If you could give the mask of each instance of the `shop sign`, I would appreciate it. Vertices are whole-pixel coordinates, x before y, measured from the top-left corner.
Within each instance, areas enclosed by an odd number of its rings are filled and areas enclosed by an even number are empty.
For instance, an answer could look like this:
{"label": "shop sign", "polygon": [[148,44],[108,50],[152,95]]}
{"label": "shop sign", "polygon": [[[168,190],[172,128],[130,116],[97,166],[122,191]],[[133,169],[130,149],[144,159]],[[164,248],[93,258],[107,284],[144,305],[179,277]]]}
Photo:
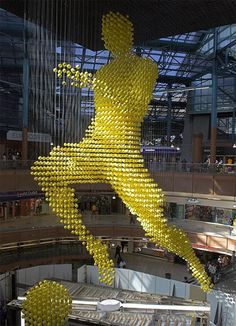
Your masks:
{"label": "shop sign", "polygon": [[217,249],[206,245],[198,244],[194,244],[196,243],[192,244],[193,247],[197,249],[201,249],[210,250],[208,251],[213,250]]}
{"label": "shop sign", "polygon": [[42,193],[40,193],[36,191],[25,191],[21,192],[18,192],[16,193],[18,198],[33,197],[37,196]]}
{"label": "shop sign", "polygon": [[10,192],[0,193],[0,202],[4,202],[18,200],[24,199],[39,198],[44,197],[44,193],[43,192],[33,191],[24,191],[20,192]]}
{"label": "shop sign", "polygon": [[[38,142],[51,143],[52,139],[50,134],[42,133],[36,133],[28,132],[28,141],[31,142]],[[7,133],[7,140],[23,141],[22,140],[22,131],[9,130]]]}
{"label": "shop sign", "polygon": [[173,147],[161,146],[146,146],[142,145],[141,147],[141,151],[142,153],[146,153],[148,152],[153,153],[155,152],[161,154],[166,153],[170,154],[174,154],[177,153],[177,148]]}
{"label": "shop sign", "polygon": [[228,252],[227,248],[222,247],[222,248],[215,247],[211,247],[206,245],[200,244],[192,243],[192,247],[195,249],[199,249],[200,250],[212,252],[217,253],[223,253],[228,254]]}

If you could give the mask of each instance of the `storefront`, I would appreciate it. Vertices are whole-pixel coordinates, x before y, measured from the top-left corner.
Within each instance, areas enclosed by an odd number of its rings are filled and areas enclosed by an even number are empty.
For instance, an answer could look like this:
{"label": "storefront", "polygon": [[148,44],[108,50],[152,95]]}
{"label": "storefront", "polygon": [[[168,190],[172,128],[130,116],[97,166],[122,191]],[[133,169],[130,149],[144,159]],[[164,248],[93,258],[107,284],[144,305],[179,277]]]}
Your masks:
{"label": "storefront", "polygon": [[120,198],[116,195],[112,193],[108,194],[100,193],[102,194],[77,194],[79,209],[82,213],[94,213],[102,215],[119,214],[124,214],[126,210],[124,205]]}
{"label": "storefront", "polygon": [[236,217],[236,209],[222,208],[208,206],[204,206],[187,204],[185,206],[185,217],[186,219],[203,221],[208,222],[218,223],[228,225],[232,225],[233,221]]}
{"label": "storefront", "polygon": [[50,210],[48,205],[45,201],[44,197],[44,193],[35,191],[25,191],[21,192],[16,192],[0,193],[0,220],[7,220],[12,218],[16,218],[22,216],[30,216],[44,214],[49,214]]}
{"label": "storefront", "polygon": [[228,201],[216,199],[196,198],[191,198],[172,196],[166,196],[167,201],[165,202],[164,209],[164,216],[170,220],[175,219],[184,219],[215,223],[226,225],[233,225],[233,221],[236,220],[236,209],[234,201]]}
{"label": "storefront", "polygon": [[171,220],[171,219],[175,218],[179,219],[183,219],[185,214],[185,205],[181,204],[174,203],[170,202],[166,202],[165,205],[164,209],[165,215],[167,218]]}
{"label": "storefront", "polygon": [[[23,216],[33,216],[37,215],[50,214],[51,212],[48,204],[45,200],[43,192],[31,191],[25,191],[21,192],[16,192],[0,193],[0,221],[6,220]],[[77,194],[78,203],[79,207],[79,211],[83,214],[99,214],[103,215],[118,214],[126,214],[126,210],[125,206],[121,200],[117,195],[112,193],[108,194]]]}

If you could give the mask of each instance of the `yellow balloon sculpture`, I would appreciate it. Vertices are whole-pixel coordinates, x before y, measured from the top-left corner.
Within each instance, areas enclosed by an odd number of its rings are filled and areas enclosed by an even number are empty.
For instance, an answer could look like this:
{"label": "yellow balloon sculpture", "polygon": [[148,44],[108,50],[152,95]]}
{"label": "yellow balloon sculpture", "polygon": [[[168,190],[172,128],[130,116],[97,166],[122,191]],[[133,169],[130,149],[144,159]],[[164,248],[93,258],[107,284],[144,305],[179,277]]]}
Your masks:
{"label": "yellow balloon sculpture", "polygon": [[26,299],[23,303],[22,311],[26,326],[32,326],[34,325],[41,326],[45,325],[54,326],[64,325],[68,318],[68,316],[72,309],[72,301],[69,294],[68,290],[62,285],[58,283],[53,281],[46,281],[40,282],[35,286],[27,292]]}
{"label": "yellow balloon sculpture", "polygon": [[211,286],[210,280],[195,254],[185,233],[175,227],[168,226],[163,214],[163,194],[149,174],[148,170],[144,166],[144,161],[140,151],[141,123],[147,110],[158,73],[156,64],[149,59],[136,56],[131,50],[133,43],[133,26],[128,18],[118,13],[111,12],[103,16],[102,23],[102,32],[105,48],[111,52],[113,59],[109,64],[103,66],[93,75],[87,72],[81,72],[77,65],[74,69],[70,64],[61,63],[54,70],[63,80],[62,85],[69,83],[76,87],[91,87],[94,91],[94,97],[96,114],[83,139],[80,143],[67,143],[62,147],[57,147],[53,149],[48,157],[40,157],[32,168],[33,175],[46,193],[46,197],[51,207],[64,224],[64,227],[70,229],[72,233],[79,236],[94,259],[99,271],[100,281],[111,285],[114,278],[114,263],[109,258],[106,245],[91,235],[82,222],[82,217],[78,212],[78,208],[75,191],[70,185],[82,183],[109,183],[117,193],[132,213],[136,214],[150,241],[178,255],[187,261],[194,275],[204,291],[208,291]]}

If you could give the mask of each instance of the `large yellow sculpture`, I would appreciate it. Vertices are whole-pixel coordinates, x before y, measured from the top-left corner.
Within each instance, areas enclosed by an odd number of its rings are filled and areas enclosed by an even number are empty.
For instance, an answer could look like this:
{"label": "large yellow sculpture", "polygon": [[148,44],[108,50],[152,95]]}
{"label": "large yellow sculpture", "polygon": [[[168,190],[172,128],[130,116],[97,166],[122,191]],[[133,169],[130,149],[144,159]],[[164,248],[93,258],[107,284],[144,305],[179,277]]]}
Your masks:
{"label": "large yellow sculpture", "polygon": [[79,144],[70,143],[53,149],[48,157],[40,157],[32,169],[35,178],[46,193],[46,197],[51,207],[64,224],[64,227],[70,229],[72,233],[78,235],[94,259],[99,271],[100,281],[111,285],[114,277],[114,263],[109,258],[106,245],[92,236],[83,224],[82,217],[78,212],[78,208],[75,191],[70,185],[82,183],[109,183],[117,193],[132,213],[136,214],[150,241],[178,255],[187,261],[194,275],[200,283],[203,290],[208,291],[211,286],[210,280],[195,254],[185,233],[175,227],[168,226],[163,214],[163,194],[149,174],[148,170],[144,166],[143,158],[140,152],[140,126],[146,112],[158,74],[156,64],[149,59],[136,56],[131,50],[133,43],[133,26],[129,19],[118,13],[111,12],[103,16],[102,25],[102,32],[105,48],[111,51],[113,58],[111,62],[100,69],[93,75],[86,72],[81,72],[78,67],[72,68],[69,64],[63,63],[53,70],[63,79],[63,85],[70,83],[76,87],[91,87],[94,91],[94,96],[96,112],[95,118],[88,129],[84,138]]}
{"label": "large yellow sculpture", "polygon": [[44,280],[36,285],[27,292],[26,299],[23,303],[22,310],[25,321],[25,326],[35,326],[33,325],[41,326],[45,325],[56,326],[64,325],[68,318],[69,313],[71,313],[72,307],[72,300],[67,289],[62,285],[56,282]]}

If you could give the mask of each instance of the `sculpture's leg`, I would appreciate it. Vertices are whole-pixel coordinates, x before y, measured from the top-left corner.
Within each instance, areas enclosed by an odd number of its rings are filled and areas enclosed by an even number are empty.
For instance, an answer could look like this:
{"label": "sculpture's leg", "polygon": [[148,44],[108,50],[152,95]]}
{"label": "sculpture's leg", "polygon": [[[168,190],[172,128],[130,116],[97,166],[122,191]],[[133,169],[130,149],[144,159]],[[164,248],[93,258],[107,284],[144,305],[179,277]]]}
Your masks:
{"label": "sculpture's leg", "polygon": [[196,256],[191,246],[191,244],[186,234],[175,227],[168,226],[163,214],[163,210],[162,205],[163,203],[161,191],[157,187],[157,185],[149,175],[148,170],[135,163],[129,164],[123,164],[121,168],[122,173],[117,173],[117,170],[111,165],[108,176],[114,189],[129,209],[136,214],[138,219],[146,232],[147,237],[153,242],[160,246],[165,248],[171,252],[173,252],[187,261],[194,275],[201,285],[202,289],[205,291],[209,291],[211,284],[210,280],[202,265]]}
{"label": "sculpture's leg", "polygon": [[107,246],[100,241],[92,236],[83,224],[81,214],[79,214],[77,200],[75,196],[75,190],[69,186],[73,184],[92,182],[98,182],[98,174],[95,165],[89,165],[87,160],[80,158],[79,149],[70,147],[63,147],[59,148],[55,148],[48,157],[41,157],[35,163],[32,169],[32,173],[45,192],[46,199],[53,211],[61,220],[64,225],[64,228],[71,230],[71,233],[78,235],[80,239],[86,247],[89,253],[93,256],[95,264],[98,268],[101,281],[107,284],[111,284],[114,277],[114,263],[109,258]]}

